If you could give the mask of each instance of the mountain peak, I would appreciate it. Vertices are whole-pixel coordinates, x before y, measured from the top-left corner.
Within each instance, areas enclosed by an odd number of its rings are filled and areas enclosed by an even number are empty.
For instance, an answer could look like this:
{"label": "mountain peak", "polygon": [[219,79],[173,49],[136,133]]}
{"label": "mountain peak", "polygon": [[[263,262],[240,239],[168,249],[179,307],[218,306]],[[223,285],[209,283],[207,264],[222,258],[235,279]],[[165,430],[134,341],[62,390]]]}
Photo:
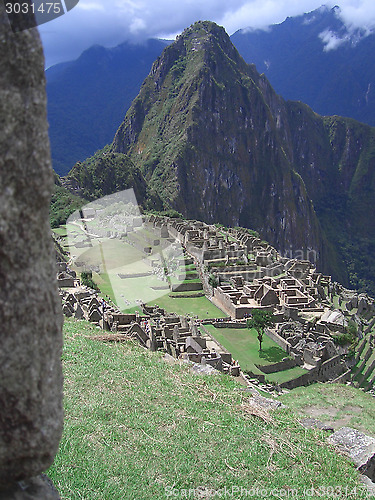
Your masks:
{"label": "mountain peak", "polygon": [[[291,171],[290,164],[292,153],[290,142],[287,112],[284,102],[275,94],[267,80],[257,73],[254,66],[247,65],[237,51],[224,29],[211,22],[201,21],[186,29],[176,41],[165,49],[154,65],[126,116],[115,137],[112,147],[112,152],[128,154],[139,168],[155,191],[160,193],[164,201],[187,216],[212,223],[218,220],[227,225],[255,224],[265,230],[263,234],[282,246],[281,235],[295,235],[293,241],[300,249],[306,244],[320,252],[318,223],[302,180]],[[299,229],[308,225],[308,235]],[[278,224],[280,217],[287,222]],[[272,190],[271,202],[268,194]]]}
{"label": "mountain peak", "polygon": [[228,71],[220,71],[218,66],[232,66],[229,72],[236,71],[236,67],[241,67],[243,71],[249,67],[243,60],[232,43],[229,36],[224,29],[213,22],[207,21],[198,21],[187,28],[177,37],[175,42],[165,48],[161,55],[155,62],[151,70],[150,77],[154,79],[156,89],[160,89],[163,85],[168,75],[175,83],[190,80],[194,76],[210,73],[221,78],[222,75],[228,73]]}
{"label": "mountain peak", "polygon": [[181,41],[185,44],[187,48],[194,52],[203,49],[207,49],[211,50],[214,45],[218,45],[226,52],[233,53],[233,48],[235,52],[237,52],[224,28],[211,21],[197,21],[189,27],[184,30],[181,35],[177,37],[176,41]]}
{"label": "mountain peak", "polygon": [[181,38],[185,38],[189,39],[194,38],[207,38],[207,36],[224,36],[229,38],[224,28],[211,21],[197,21],[183,31],[182,34],[177,37],[177,39]]}

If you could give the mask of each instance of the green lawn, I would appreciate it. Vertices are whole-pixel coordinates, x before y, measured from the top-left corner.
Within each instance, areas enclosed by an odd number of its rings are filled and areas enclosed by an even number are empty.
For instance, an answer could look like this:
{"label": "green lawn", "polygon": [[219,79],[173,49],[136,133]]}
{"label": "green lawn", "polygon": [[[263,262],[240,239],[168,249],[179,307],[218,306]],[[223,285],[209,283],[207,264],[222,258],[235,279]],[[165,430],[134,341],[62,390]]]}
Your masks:
{"label": "green lawn", "polygon": [[[208,376],[190,374],[188,365],[165,362],[160,354],[147,351],[132,343],[104,343],[87,337],[99,333],[95,327],[83,321],[66,320],[63,358],[65,426],[58,453],[53,466],[46,472],[58,488],[62,500],[159,500],[167,498],[188,498],[189,489],[195,491],[193,498],[224,498],[211,492],[226,489],[235,494],[227,497],[241,500],[249,497],[240,493],[241,489],[257,488],[266,491],[266,497],[254,494],[251,498],[285,498],[286,490],[295,489],[297,493],[294,498],[305,498],[302,492],[308,488],[332,487],[352,492],[344,498],[363,500],[367,497],[360,486],[358,473],[353,465],[326,444],[323,432],[303,429],[290,410],[278,410],[268,415],[263,410],[253,415],[252,398],[233,378],[221,374]],[[281,497],[271,491],[284,491]]]}
{"label": "green lawn", "polygon": [[[259,344],[256,331],[247,329],[216,328],[212,325],[205,325],[209,332],[232,354],[233,358],[238,360],[242,370],[246,371],[248,370],[256,374],[263,374],[255,365],[265,365],[275,363],[280,361],[288,355],[272,340],[267,335],[263,335],[262,351],[259,351]],[[290,380],[307,372],[301,368],[298,367],[273,374],[264,375],[268,381],[281,383]]]}
{"label": "green lawn", "polygon": [[[138,301],[149,302],[147,301],[156,300],[162,295],[170,292],[169,287],[165,290],[158,290],[153,288],[167,285],[167,283],[160,280],[157,276],[152,274],[148,276],[122,278],[118,275],[128,275],[151,272],[152,268],[145,260],[145,254],[128,244],[117,239],[109,239],[102,241],[94,240],[94,246],[89,249],[76,249],[77,260],[85,262],[86,266],[100,266],[100,273],[93,272],[93,279],[98,285],[102,293],[109,296],[112,300],[122,310],[127,310],[137,308]],[[77,272],[81,272],[83,268],[77,268]]]}
{"label": "green lawn", "polygon": [[67,235],[67,231],[66,226],[60,226],[60,227],[52,229],[52,230],[55,234],[59,236],[66,237]]}
{"label": "green lawn", "polygon": [[269,382],[282,384],[281,383],[289,381],[299,377],[299,376],[303,375],[308,371],[298,366],[288,370],[280,371],[272,374],[268,374],[267,373],[266,378]]}
{"label": "green lawn", "polygon": [[339,303],[339,296],[335,294],[333,297],[333,301],[331,301],[335,308],[338,309],[345,311],[346,311],[346,307],[345,306],[347,302],[348,301],[342,301],[341,306]]}
{"label": "green lawn", "polygon": [[182,272],[186,271],[187,272],[192,271],[192,272],[196,271],[196,267],[195,264],[188,264],[184,266],[180,266],[179,270]]}
{"label": "green lawn", "polygon": [[[133,301],[138,298],[146,298],[145,302],[151,305],[157,305],[165,309],[169,312],[184,315],[198,316],[199,319],[210,318],[222,318],[227,315],[210,302],[205,296],[199,297],[186,297],[186,294],[197,292],[190,292],[172,293],[175,298],[169,297],[170,290],[153,290],[149,287],[164,285],[167,283],[159,280],[154,276],[150,276],[142,278],[133,278],[121,279],[115,274],[110,275],[105,272],[98,274],[93,272],[93,279],[98,285],[102,293],[109,296],[113,302],[117,304],[120,309],[125,311],[134,310],[140,310]],[[130,305],[125,303],[125,299],[132,303]],[[148,269],[144,266],[143,270]]]}
{"label": "green lawn", "polygon": [[176,314],[198,316],[199,319],[212,318],[222,318],[226,317],[226,314],[209,301],[205,296],[201,297],[193,297],[187,298],[182,295],[181,298],[172,298],[167,295],[165,295],[153,301],[149,302],[150,306],[156,304],[170,312],[175,312]]}
{"label": "green lawn", "polygon": [[116,301],[116,297],[112,287],[107,273],[103,273],[99,274],[94,272],[93,274],[93,278],[94,282],[98,285],[102,294],[107,295],[108,295],[115,304]]}
{"label": "green lawn", "polygon": [[[91,249],[72,249],[79,256],[79,260],[85,261],[87,264],[100,265],[102,269],[104,268],[108,270],[126,267],[133,270],[133,272],[139,272],[144,269],[145,264],[143,262],[144,254],[132,246],[117,239],[109,239],[102,241],[93,239],[92,241],[94,245]],[[151,270],[149,266],[147,270]]]}
{"label": "green lawn", "polygon": [[[158,302],[164,299],[162,295],[170,293],[169,288],[163,290],[153,289],[152,287],[166,286],[168,284],[160,280],[154,275],[149,276],[123,279],[119,277],[117,272],[113,273],[107,273],[93,274],[94,281],[97,283],[102,293],[108,295],[112,300],[118,306],[120,310],[127,311],[131,308],[136,308],[139,300],[147,303],[150,301]],[[142,272],[139,267],[138,272]],[[144,271],[148,268],[145,266]]]}

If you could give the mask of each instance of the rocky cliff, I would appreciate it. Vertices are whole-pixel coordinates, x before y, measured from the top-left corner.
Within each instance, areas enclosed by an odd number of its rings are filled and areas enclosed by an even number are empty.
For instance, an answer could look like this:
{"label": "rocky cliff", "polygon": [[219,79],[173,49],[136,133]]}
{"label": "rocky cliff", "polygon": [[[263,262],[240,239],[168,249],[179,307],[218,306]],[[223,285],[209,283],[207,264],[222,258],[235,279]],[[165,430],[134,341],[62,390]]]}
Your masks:
{"label": "rocky cliff", "polygon": [[[259,75],[254,66],[246,64],[234,47],[224,29],[210,22],[198,22],[189,28],[172,44],[166,48],[154,64],[118,131],[111,147],[111,153],[128,155],[147,181],[149,186],[160,195],[164,202],[189,217],[233,226],[240,225],[256,229],[282,252],[299,257],[316,255],[319,269],[330,273],[345,284],[364,285],[372,280],[367,263],[375,240],[375,226],[373,214],[375,138],[374,129],[349,119],[319,116],[303,103],[286,102],[276,94],[264,75]],[[360,262],[357,257],[366,248],[366,258]]]}
{"label": "rocky cliff", "polygon": [[300,250],[315,249],[321,260],[324,254],[320,225],[302,179],[291,166],[292,144],[287,108],[283,100],[274,93],[268,81],[257,73],[255,67],[247,65],[240,56],[223,29],[210,22],[200,22],[185,31],[174,44],[167,48],[155,63],[138,96],[132,105],[117,133],[112,147],[113,151],[127,153],[165,200],[188,217],[231,225],[242,225],[255,228],[282,251],[292,245]]}

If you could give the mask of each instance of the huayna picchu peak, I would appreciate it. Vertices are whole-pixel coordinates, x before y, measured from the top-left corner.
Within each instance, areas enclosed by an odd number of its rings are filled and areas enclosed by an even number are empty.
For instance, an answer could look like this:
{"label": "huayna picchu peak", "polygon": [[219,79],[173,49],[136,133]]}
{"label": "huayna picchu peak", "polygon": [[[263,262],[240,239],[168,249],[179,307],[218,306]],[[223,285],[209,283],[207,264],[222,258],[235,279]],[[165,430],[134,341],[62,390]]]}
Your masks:
{"label": "huayna picchu peak", "polygon": [[374,253],[375,238],[374,195],[375,129],[348,118],[319,116],[304,104],[285,100],[276,94],[265,76],[258,73],[255,66],[245,63],[223,28],[211,22],[200,21],[187,28],[156,60],[118,130],[110,149],[112,153],[126,154],[142,173],[151,188],[168,205],[186,216],[211,223],[219,222],[228,226],[245,226],[256,230],[282,253],[296,252],[310,258],[313,251],[319,269],[331,274],[345,285],[374,291],[375,273],[371,257]]}
{"label": "huayna picchu peak", "polygon": [[129,154],[134,162],[143,172],[147,179],[173,207],[187,216],[211,222],[219,221],[227,225],[243,225],[254,227],[282,250],[291,243],[299,248],[313,248],[322,256],[324,252],[320,236],[319,224],[301,178],[291,169],[284,145],[289,146],[287,115],[284,103],[273,91],[266,79],[258,75],[254,66],[246,65],[223,29],[210,22],[199,22],[184,31],[175,43],[165,49],[162,55],[155,63],[117,133],[112,147],[113,151]]}

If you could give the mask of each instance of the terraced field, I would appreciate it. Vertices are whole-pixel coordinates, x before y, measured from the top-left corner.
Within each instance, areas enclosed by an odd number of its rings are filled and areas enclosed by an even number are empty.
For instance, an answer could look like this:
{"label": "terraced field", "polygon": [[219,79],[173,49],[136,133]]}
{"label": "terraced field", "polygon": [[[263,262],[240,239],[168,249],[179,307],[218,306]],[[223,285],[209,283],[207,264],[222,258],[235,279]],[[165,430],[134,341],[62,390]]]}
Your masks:
{"label": "terraced field", "polygon": [[[370,334],[368,334],[363,341],[364,345],[363,349],[358,361],[355,366],[352,370],[353,380],[358,386],[367,390],[372,387],[375,381],[375,351],[373,346],[370,340]],[[359,345],[361,346],[361,342]]]}

